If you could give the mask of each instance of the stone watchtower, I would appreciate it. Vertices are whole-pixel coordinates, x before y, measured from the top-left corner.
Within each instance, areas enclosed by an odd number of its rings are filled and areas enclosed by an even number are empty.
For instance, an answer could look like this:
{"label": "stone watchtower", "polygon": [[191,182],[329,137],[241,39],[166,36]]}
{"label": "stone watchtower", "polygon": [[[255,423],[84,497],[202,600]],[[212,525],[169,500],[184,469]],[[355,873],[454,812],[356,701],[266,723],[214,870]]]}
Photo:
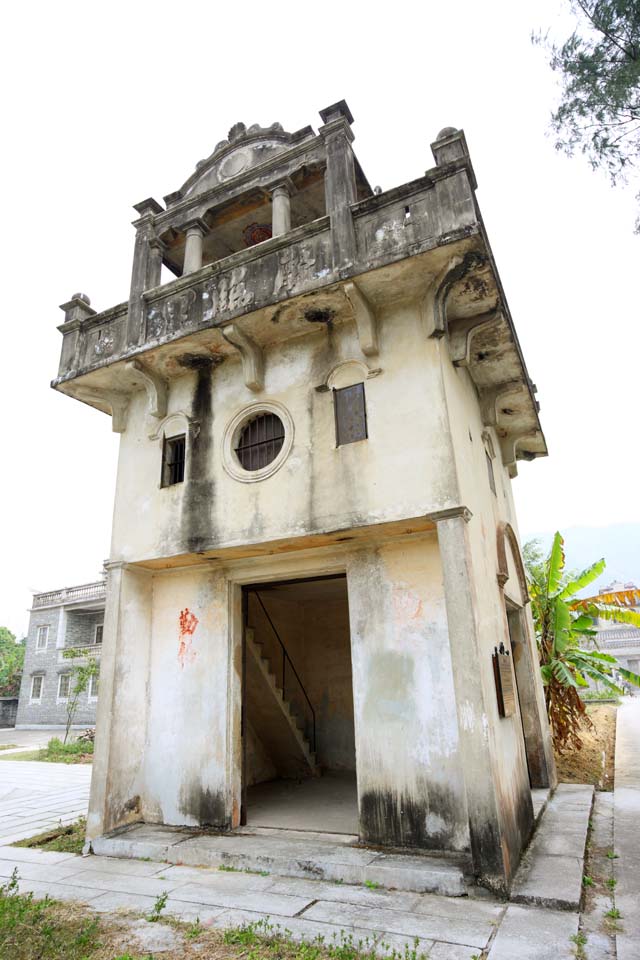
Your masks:
{"label": "stone watchtower", "polygon": [[[546,455],[536,401],[475,198],[476,183],[463,131],[447,127],[431,146],[436,164],[413,181],[384,192],[372,190],[352,149],[352,114],[343,100],[322,111],[319,132],[237,124],[163,206],[151,198],[139,203],[129,300],[96,314],[83,294],[64,304],[62,356],[55,388],[108,414],[121,437],[104,632],[95,764],[88,827],[89,840],[134,822],[242,830],[243,824],[343,832],[367,843],[454,855],[489,886],[506,889],[533,827],[531,788],[553,784],[554,771],[510,487],[519,461]],[[288,814],[277,804],[287,779]]]}

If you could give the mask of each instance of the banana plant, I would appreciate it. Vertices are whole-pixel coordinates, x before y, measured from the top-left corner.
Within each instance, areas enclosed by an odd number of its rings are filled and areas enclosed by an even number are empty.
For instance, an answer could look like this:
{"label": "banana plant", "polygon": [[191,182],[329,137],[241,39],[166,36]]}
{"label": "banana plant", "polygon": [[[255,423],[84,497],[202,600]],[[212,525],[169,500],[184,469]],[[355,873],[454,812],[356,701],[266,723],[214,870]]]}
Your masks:
{"label": "banana plant", "polygon": [[605,560],[601,559],[576,576],[565,571],[564,539],[556,531],[548,557],[543,560],[530,543],[524,552],[547,711],[555,747],[559,751],[581,748],[580,727],[591,725],[580,691],[589,687],[589,680],[595,681],[615,695],[623,694],[617,677],[640,687],[640,676],[621,667],[616,658],[599,650],[594,622],[598,619],[629,624],[640,628],[640,613],[631,608],[640,604],[640,590],[630,590],[578,599],[576,595],[590,585],[605,569]]}

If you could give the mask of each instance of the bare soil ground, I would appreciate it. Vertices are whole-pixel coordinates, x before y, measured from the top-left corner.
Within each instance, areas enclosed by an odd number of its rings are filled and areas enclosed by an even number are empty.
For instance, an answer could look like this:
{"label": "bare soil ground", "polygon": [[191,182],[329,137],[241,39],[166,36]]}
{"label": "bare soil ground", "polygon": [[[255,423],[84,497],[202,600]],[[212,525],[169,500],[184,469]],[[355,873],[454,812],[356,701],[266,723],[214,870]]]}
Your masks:
{"label": "bare soil ground", "polygon": [[611,791],[614,786],[614,764],[616,717],[617,705],[601,703],[587,705],[587,714],[593,725],[591,728],[583,726],[580,735],[583,744],[581,750],[555,754],[559,782],[593,784],[598,790]]}

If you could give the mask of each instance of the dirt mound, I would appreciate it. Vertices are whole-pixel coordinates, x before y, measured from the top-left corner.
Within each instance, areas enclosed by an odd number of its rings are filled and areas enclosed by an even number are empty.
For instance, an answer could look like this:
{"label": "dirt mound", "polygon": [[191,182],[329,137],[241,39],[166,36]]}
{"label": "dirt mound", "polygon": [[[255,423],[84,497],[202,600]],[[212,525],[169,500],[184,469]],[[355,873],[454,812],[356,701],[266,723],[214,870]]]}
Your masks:
{"label": "dirt mound", "polygon": [[583,745],[580,750],[556,755],[556,763],[559,782],[594,784],[598,790],[612,791],[614,784],[614,764],[616,717],[617,706],[613,704],[589,704],[586,711],[593,724],[592,728],[582,727],[580,734]]}

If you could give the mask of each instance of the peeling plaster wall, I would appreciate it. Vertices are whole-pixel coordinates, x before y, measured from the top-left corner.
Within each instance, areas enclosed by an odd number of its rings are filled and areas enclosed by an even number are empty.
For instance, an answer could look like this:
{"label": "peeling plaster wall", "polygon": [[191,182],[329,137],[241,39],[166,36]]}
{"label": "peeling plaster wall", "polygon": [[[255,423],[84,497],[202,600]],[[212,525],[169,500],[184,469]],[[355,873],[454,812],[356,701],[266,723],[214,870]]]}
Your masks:
{"label": "peeling plaster wall", "polygon": [[464,782],[457,753],[458,731],[439,552],[436,537],[432,536],[355,552],[348,567],[361,837],[368,842],[449,850],[465,850],[469,844]]}
{"label": "peeling plaster wall", "polygon": [[[183,412],[199,421],[188,447],[185,483],[160,489],[162,440],[148,437],[159,425],[147,412],[146,394],[140,392],[133,397],[121,443],[111,557],[115,560],[134,560],[178,554],[200,549],[256,542],[421,515],[454,505],[457,501],[440,377],[436,376],[439,362],[436,342],[425,339],[416,306],[397,306],[380,317],[380,356],[370,360],[368,367],[382,371],[365,382],[369,440],[336,447],[332,391],[318,391],[336,364],[350,360],[364,361],[353,324],[312,324],[300,317],[301,337],[266,350],[265,390],[255,394],[244,385],[240,357],[230,357],[218,366],[188,371],[171,382],[168,413]],[[257,483],[243,483],[229,476],[222,464],[223,431],[235,415],[261,398],[282,403],[292,416],[295,436],[291,453],[278,473]]]}
{"label": "peeling plaster wall", "polygon": [[[512,869],[532,831],[533,821],[529,779],[519,706],[516,699],[516,713],[508,718],[499,718],[492,662],[493,649],[502,642],[510,648],[504,597],[497,581],[497,530],[499,521],[515,522],[508,474],[502,463],[499,440],[495,431],[491,431],[495,457],[493,462],[496,490],[495,496],[490,488],[482,433],[484,429],[476,393],[464,367],[454,368],[446,355],[443,359],[443,372],[453,438],[461,500],[473,512],[468,528],[475,593],[476,619],[479,641],[480,668],[485,712],[483,716],[468,717],[467,722],[485,724],[490,744],[505,857]],[[509,589],[521,600],[514,572],[510,578]]]}

